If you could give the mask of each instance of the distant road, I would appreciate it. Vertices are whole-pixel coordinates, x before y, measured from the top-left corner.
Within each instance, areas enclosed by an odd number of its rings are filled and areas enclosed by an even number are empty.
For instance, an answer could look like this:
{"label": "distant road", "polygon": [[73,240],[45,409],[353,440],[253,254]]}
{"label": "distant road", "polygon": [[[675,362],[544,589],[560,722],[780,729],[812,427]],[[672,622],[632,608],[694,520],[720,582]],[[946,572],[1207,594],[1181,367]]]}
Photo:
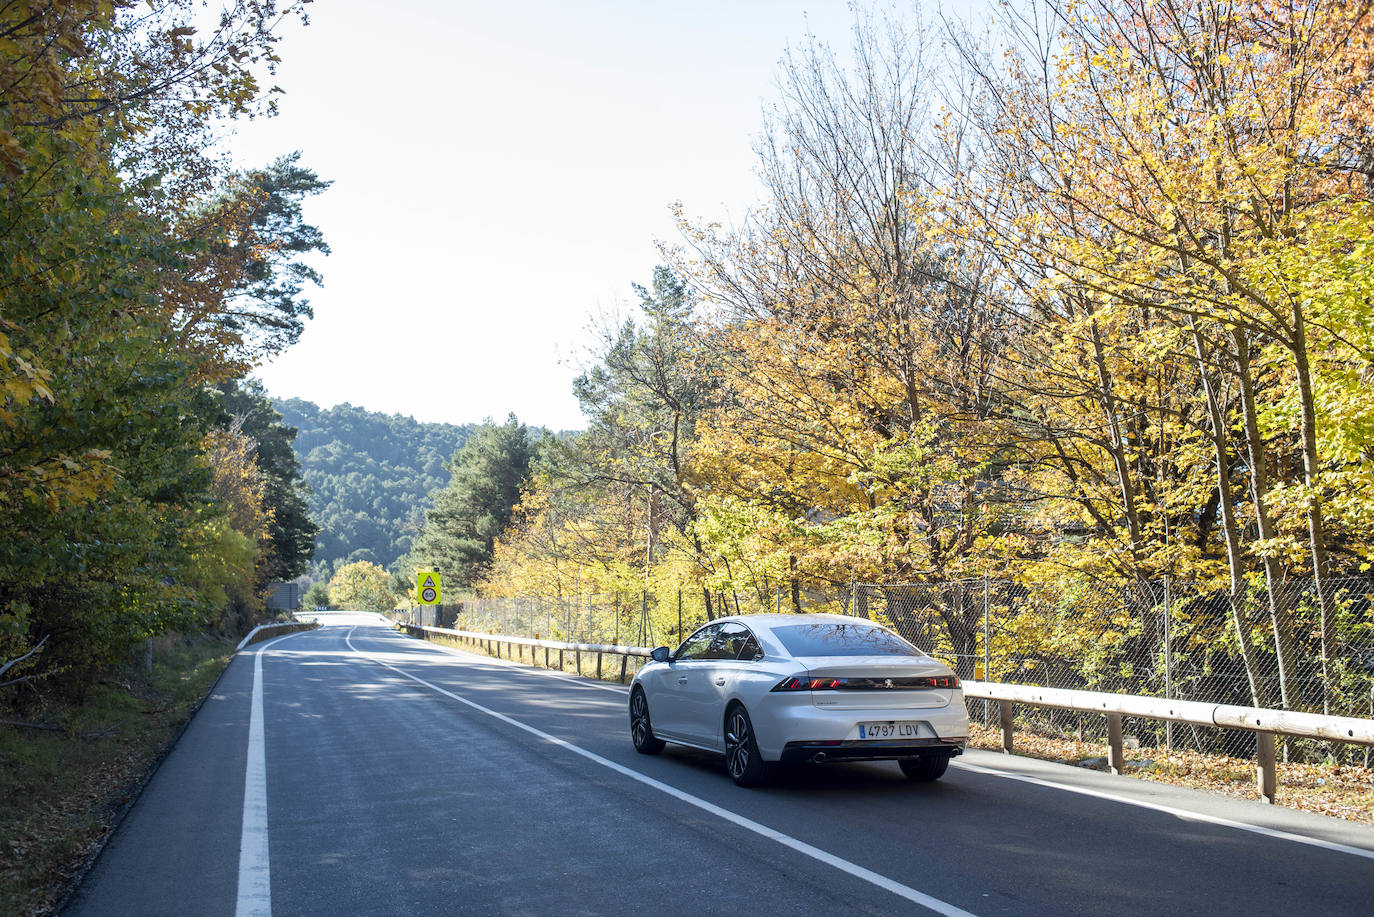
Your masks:
{"label": "distant road", "polygon": [[837,765],[785,773],[773,787],[751,791],[735,787],[716,758],[672,747],[657,759],[636,755],[628,739],[625,689],[437,647],[397,634],[375,615],[322,615],[324,627],[259,644],[237,657],[89,874],[66,912],[73,915],[630,914],[746,914],[1147,915],[1374,914],[1374,829],[1303,813],[1064,766],[976,751],[966,754],[937,784],[909,784],[893,763]]}

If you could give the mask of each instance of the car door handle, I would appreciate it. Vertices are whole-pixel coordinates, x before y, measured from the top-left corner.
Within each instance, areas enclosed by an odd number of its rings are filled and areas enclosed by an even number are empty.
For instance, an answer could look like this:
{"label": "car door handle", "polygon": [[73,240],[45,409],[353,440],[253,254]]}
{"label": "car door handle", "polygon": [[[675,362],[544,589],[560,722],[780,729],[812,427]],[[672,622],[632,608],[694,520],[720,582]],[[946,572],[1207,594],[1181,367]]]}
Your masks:
{"label": "car door handle", "polygon": [[724,677],[718,677],[715,681],[716,686],[724,686],[725,682]]}
{"label": "car door handle", "polygon": [[686,685],[688,681],[687,676],[683,676],[678,678],[678,685]]}

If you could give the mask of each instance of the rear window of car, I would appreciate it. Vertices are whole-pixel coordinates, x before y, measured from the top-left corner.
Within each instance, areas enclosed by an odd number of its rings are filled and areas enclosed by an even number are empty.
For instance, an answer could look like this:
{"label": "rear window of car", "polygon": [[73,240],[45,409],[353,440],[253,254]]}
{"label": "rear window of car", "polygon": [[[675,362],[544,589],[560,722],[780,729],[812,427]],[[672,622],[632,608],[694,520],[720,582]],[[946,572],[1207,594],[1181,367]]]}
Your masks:
{"label": "rear window of car", "polygon": [[870,655],[925,656],[919,649],[891,632],[879,627],[830,622],[816,622],[772,628],[772,632],[792,656],[865,656]]}

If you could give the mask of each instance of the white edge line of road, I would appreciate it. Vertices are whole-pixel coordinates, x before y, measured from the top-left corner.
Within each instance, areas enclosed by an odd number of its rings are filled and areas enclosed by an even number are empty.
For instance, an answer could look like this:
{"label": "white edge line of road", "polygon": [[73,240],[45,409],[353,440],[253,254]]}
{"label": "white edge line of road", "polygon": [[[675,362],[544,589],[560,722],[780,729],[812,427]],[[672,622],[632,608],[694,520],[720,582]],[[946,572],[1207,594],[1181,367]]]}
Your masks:
{"label": "white edge line of road", "polygon": [[959,768],[983,774],[1032,784],[1086,796],[1108,800],[1159,812],[1187,820],[1215,825],[1253,833],[1275,839],[1297,843],[1374,860],[1374,850],[1352,846],[1309,836],[1206,814],[1172,806],[1122,796],[1106,791],[1076,786],[1029,775],[1017,774],[959,760],[953,764]]}
{"label": "white edge line of road", "polygon": [[[1158,803],[1154,803],[1107,791],[1080,787],[1035,776],[1017,774],[956,759],[952,763],[955,767],[995,777],[1018,781],[1161,812],[1183,819],[1249,832],[1276,839],[1298,843],[1364,858],[1374,860],[1374,850],[1339,843],[1309,836],[1206,814]],[[623,694],[629,689],[593,683],[551,673],[537,667],[531,667],[504,660],[496,660],[456,648],[424,641],[424,644],[446,652],[464,655],[485,663],[501,665],[518,671]]]}
{"label": "white edge line of road", "polygon": [[946,917],[977,917],[971,913],[773,829],[720,807],[578,746],[453,693],[357,649],[351,643],[352,629],[344,640],[350,649],[361,656],[433,691],[552,744],[570,751],[604,767],[756,834],[871,884]]}
{"label": "white edge line of road", "polygon": [[253,653],[254,669],[245,777],[236,907],[236,917],[271,917],[271,897],[265,747],[265,729],[262,666],[263,652],[274,644],[297,634],[293,633],[262,642]]}

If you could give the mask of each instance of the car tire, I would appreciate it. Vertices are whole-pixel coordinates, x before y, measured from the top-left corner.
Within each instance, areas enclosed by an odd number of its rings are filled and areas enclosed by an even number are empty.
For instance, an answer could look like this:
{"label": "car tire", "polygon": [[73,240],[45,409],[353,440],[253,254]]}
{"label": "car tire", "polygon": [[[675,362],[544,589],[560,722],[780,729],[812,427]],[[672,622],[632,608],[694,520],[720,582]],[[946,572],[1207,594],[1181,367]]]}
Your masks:
{"label": "car tire", "polygon": [[899,760],[898,765],[909,780],[916,782],[931,782],[939,779],[947,770],[950,759],[950,755],[940,754],[924,754],[919,757]]}
{"label": "car tire", "polygon": [[727,710],[724,722],[724,740],[727,770],[736,784],[743,787],[757,787],[769,781],[775,767],[763,760],[759,751],[751,721],[743,705],[736,703]]}
{"label": "car tire", "polygon": [[653,733],[646,696],[642,688],[636,686],[631,695],[629,708],[630,716],[630,726],[632,742],[637,752],[648,755],[658,755],[665,747],[666,743],[656,737]]}

